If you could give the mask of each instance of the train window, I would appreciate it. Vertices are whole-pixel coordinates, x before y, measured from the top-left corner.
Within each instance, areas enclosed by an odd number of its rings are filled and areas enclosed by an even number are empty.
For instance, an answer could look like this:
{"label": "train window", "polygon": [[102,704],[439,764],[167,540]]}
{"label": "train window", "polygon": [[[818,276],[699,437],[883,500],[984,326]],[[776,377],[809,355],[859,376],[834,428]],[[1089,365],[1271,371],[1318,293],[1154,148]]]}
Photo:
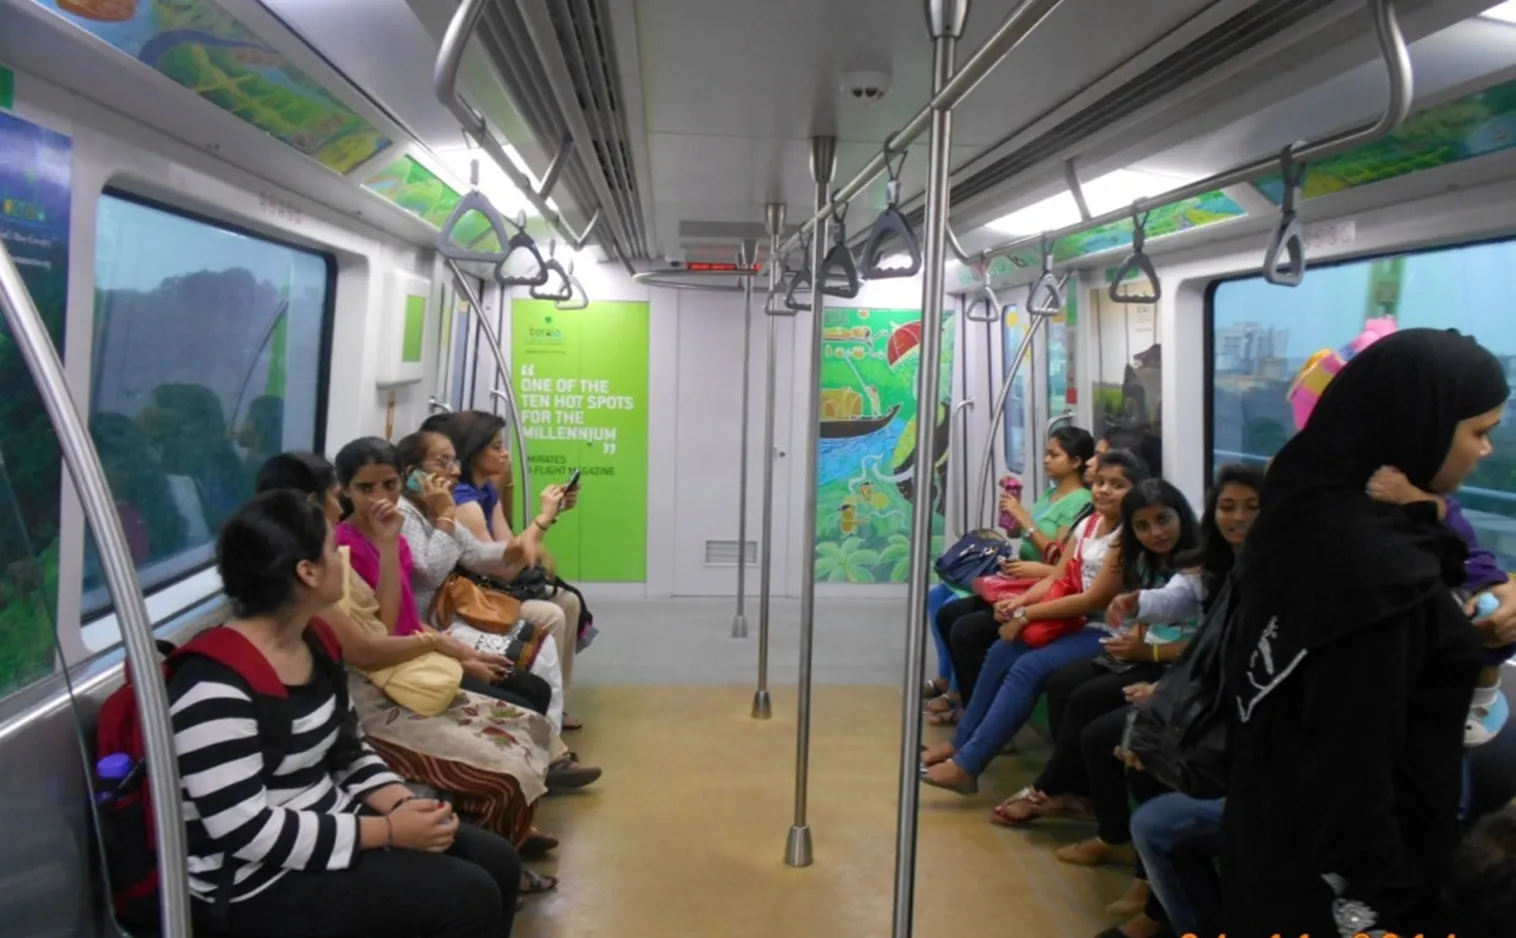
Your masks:
{"label": "train window", "polygon": [[[1027,375],[1032,372],[1032,357],[1030,351],[1015,377],[1004,417],[1005,459],[1008,470],[1019,475],[1027,472],[1027,428],[1029,407]],[[1003,357],[1005,372],[1009,374],[1017,352],[1026,334],[1028,324],[1016,309],[1012,308],[1005,313],[1003,328]]]}
{"label": "train window", "polygon": [[[1516,242],[1506,240],[1311,268],[1298,288],[1272,286],[1259,277],[1220,282],[1211,290],[1207,317],[1212,353],[1209,365],[1211,456],[1214,465],[1236,461],[1260,465],[1280,450],[1296,429],[1286,394],[1294,377],[1316,351],[1341,347],[1359,335],[1368,319],[1389,315],[1401,327],[1457,328],[1475,337],[1505,362],[1508,379],[1516,383],[1516,329],[1510,318],[1510,297],[1516,294]],[[1516,427],[1509,421],[1493,433],[1494,454],[1482,462],[1458,496],[1482,543],[1498,555],[1509,570],[1516,561]]]}
{"label": "train window", "polygon": [[1048,358],[1047,379],[1047,398],[1050,415],[1056,416],[1072,408],[1073,402],[1068,396],[1072,385],[1071,377],[1073,372],[1074,334],[1069,327],[1074,318],[1074,290],[1069,293],[1069,305],[1065,313],[1055,316],[1045,326]]}
{"label": "train window", "polygon": [[[57,444],[37,446],[34,458],[12,460],[13,446],[24,438],[12,430],[6,434],[5,453],[0,454],[0,698],[53,672],[55,659],[53,598],[56,594],[58,570],[56,533],[57,501],[56,480],[60,471]],[[22,506],[45,492],[51,495],[50,511],[24,511]],[[30,377],[6,335],[12,361],[7,362],[26,381]],[[28,405],[41,409],[35,390],[28,387]],[[34,473],[45,465],[49,474],[39,478]],[[39,429],[45,434],[51,429],[44,418]],[[11,487],[14,476],[18,488]]]}
{"label": "train window", "polygon": [[[1117,447],[1132,450],[1146,461],[1154,475],[1162,475],[1162,433],[1161,412],[1162,356],[1157,331],[1156,308],[1151,305],[1115,303],[1103,289],[1090,292],[1094,321],[1093,432],[1098,436],[1109,434]],[[1151,290],[1145,280],[1128,285],[1133,292]]]}
{"label": "train window", "polygon": [[[187,215],[109,191],[99,201],[90,413],[91,431],[111,484],[144,591],[149,593],[210,567],[218,527],[251,493],[255,472],[268,456],[290,449],[320,449],[328,324],[334,292],[334,265],[329,257]],[[82,610],[86,617],[100,616],[111,608],[92,541],[86,555]],[[92,648],[115,639],[114,629],[93,638],[87,628],[86,641]],[[178,607],[204,598],[203,591]]]}

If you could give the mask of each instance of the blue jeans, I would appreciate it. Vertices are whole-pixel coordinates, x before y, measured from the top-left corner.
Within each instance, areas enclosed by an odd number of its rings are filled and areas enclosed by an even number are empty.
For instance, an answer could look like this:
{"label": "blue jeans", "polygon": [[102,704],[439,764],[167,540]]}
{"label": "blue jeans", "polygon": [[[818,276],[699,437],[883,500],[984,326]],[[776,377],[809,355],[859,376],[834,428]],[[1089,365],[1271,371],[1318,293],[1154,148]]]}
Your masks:
{"label": "blue jeans", "polygon": [[927,596],[927,612],[929,631],[936,647],[938,663],[938,679],[947,682],[951,691],[959,692],[956,676],[953,671],[951,655],[945,640],[936,626],[936,616],[943,606],[957,597],[955,591],[946,584],[940,583],[930,590]]}
{"label": "blue jeans", "polygon": [[1221,885],[1215,862],[1221,851],[1222,819],[1225,799],[1197,799],[1180,793],[1170,792],[1156,797],[1139,806],[1131,820],[1131,834],[1152,891],[1167,915],[1173,931],[1180,934],[1214,935],[1220,932],[1222,902]]}
{"label": "blue jeans", "polygon": [[1088,627],[1039,648],[1031,648],[1018,639],[1013,642],[998,641],[990,651],[971,695],[968,709],[958,726],[953,742],[957,753],[953,759],[960,768],[976,776],[982,773],[993,759],[1018,733],[1032,713],[1045,681],[1055,672],[1074,661],[1094,657],[1101,652],[1100,638],[1106,634],[1103,630]]}

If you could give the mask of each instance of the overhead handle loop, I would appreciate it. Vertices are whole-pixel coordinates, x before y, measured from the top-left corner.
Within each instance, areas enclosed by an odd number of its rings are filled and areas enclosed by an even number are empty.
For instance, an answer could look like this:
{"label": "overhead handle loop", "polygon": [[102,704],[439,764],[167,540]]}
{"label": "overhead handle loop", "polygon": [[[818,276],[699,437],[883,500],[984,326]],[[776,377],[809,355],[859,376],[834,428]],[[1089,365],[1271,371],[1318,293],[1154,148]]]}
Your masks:
{"label": "overhead handle loop", "polygon": [[[533,299],[550,300],[559,303],[571,301],[573,297],[573,291],[569,280],[570,274],[556,257],[556,240],[550,242],[548,259],[541,264],[543,276],[541,283],[532,284],[529,294]],[[559,277],[557,286],[551,289],[542,289],[550,280],[552,275]]]}
{"label": "overhead handle loop", "polygon": [[1055,315],[1062,311],[1066,303],[1065,286],[1069,277],[1066,273],[1061,279],[1055,275],[1053,268],[1053,245],[1045,235],[1042,242],[1042,263],[1040,275],[1029,288],[1027,304],[1027,313],[1041,315]]}
{"label": "overhead handle loop", "polygon": [[797,311],[787,306],[785,294],[776,289],[767,298],[762,310],[766,315],[776,317],[793,317]]}
{"label": "overhead handle loop", "polygon": [[[862,278],[872,280],[913,277],[919,273],[923,260],[918,242],[906,216],[893,206],[885,209],[875,220],[862,250]],[[905,266],[881,266],[885,253],[886,243],[892,236],[897,239],[908,258]]]}
{"label": "overhead handle loop", "polygon": [[986,280],[979,295],[969,301],[965,309],[965,319],[970,322],[981,323],[999,323],[1003,315],[1003,309],[997,296],[988,283],[988,272],[985,273]]}
{"label": "overhead handle loop", "polygon": [[565,283],[570,295],[562,300],[555,302],[555,309],[563,311],[583,310],[589,306],[589,298],[582,284],[572,272],[572,260],[565,277]]}
{"label": "overhead handle loop", "polygon": [[[1293,145],[1284,148],[1281,154],[1281,173],[1284,185],[1281,209],[1281,218],[1272,235],[1266,252],[1262,275],[1271,284],[1293,287],[1302,283],[1306,268],[1305,248],[1302,225],[1295,207],[1298,193],[1304,181],[1307,165],[1293,161]],[[1281,267],[1281,259],[1287,260]]]}
{"label": "overhead handle loop", "polygon": [[802,289],[813,296],[815,292],[810,268],[811,256],[811,238],[802,234],[800,241],[802,265],[792,276],[788,287],[784,295],[784,306],[792,314],[811,309],[810,303],[801,303],[795,298]]}
{"label": "overhead handle loop", "polygon": [[[834,221],[834,232],[833,245],[823,259],[820,270],[815,273],[813,282],[826,295],[847,299],[855,298],[861,290],[861,281],[856,263],[847,244],[846,225],[845,221],[848,207],[846,201],[839,204],[834,201],[833,215]],[[840,272],[842,281],[840,286],[829,283],[835,272]]]}
{"label": "overhead handle loop", "polygon": [[[477,189],[478,163],[476,159],[471,165],[471,179],[473,186],[461,199],[440,230],[435,241],[435,248],[442,257],[456,261],[494,263],[501,261],[510,254],[506,223],[486,196]],[[471,212],[477,212],[484,217],[493,230],[504,253],[497,251],[478,251],[454,242],[455,230],[463,218]],[[518,232],[523,230],[522,226],[517,226]],[[483,237],[474,239],[476,244]]]}
{"label": "overhead handle loop", "polygon": [[[540,287],[548,282],[550,272],[546,261],[542,258],[536,240],[523,230],[518,231],[505,242],[506,250],[504,256],[492,256],[491,259],[496,261],[494,276],[495,281],[502,286],[513,286]],[[507,273],[507,266],[518,251],[524,251],[535,261],[535,271],[530,275],[515,275]]]}
{"label": "overhead handle loop", "polygon": [[[1134,205],[1132,252],[1117,270],[1107,293],[1113,302],[1124,304],[1155,304],[1162,296],[1161,283],[1151,260],[1145,252],[1146,225],[1149,217],[1149,212],[1136,213],[1139,202]],[[1122,283],[1133,273],[1142,274],[1151,284],[1151,294],[1126,293]]]}

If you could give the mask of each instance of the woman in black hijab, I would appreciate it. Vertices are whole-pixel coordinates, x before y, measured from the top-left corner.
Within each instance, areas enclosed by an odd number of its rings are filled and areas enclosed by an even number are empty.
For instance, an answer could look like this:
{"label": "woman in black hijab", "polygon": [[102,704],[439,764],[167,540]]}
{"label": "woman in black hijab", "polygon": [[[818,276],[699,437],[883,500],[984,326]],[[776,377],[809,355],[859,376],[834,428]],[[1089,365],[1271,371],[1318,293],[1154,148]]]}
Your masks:
{"label": "woman in black hijab", "polygon": [[1383,338],[1356,356],[1327,388],[1306,426],[1276,457],[1267,475],[1261,508],[1238,564],[1240,611],[1227,642],[1225,695],[1229,700],[1231,762],[1222,861],[1229,937],[1270,936],[1449,933],[1437,898],[1457,842],[1464,724],[1480,664],[1480,641],[1450,589],[1462,582],[1465,547],[1428,502],[1403,507],[1371,501],[1364,488],[1380,466],[1397,466],[1419,487],[1438,493],[1452,492],[1490,450],[1488,435],[1501,418],[1509,391],[1499,360],[1468,337],[1450,330],[1410,329]]}

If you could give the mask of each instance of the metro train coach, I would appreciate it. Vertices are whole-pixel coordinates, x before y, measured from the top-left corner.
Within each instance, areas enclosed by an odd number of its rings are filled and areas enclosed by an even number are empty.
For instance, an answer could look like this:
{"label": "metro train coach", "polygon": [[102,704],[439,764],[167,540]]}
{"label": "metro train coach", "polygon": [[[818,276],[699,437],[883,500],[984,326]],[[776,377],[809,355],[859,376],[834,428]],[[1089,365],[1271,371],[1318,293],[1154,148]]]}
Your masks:
{"label": "metro train coach", "polygon": [[1516,731],[1508,728],[1516,634],[1516,435],[1504,418],[1516,353],[1516,2],[1429,0],[0,0],[0,935],[248,938],[480,938],[662,934],[864,936],[981,932],[1117,936],[1510,936],[1516,928]]}

